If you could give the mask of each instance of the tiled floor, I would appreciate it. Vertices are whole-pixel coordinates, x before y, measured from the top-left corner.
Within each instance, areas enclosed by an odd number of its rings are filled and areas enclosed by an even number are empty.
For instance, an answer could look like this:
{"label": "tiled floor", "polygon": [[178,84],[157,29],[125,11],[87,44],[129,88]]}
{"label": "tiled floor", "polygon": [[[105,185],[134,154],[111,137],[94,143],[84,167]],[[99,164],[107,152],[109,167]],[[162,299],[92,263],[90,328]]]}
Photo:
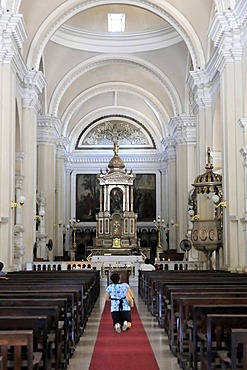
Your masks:
{"label": "tiled floor", "polygon": [[[147,308],[140,297],[138,297],[137,287],[131,287],[135,295],[135,300],[138,311],[156,357],[160,370],[179,370],[180,368],[175,357],[171,353],[169,349],[167,337],[162,329],[158,327],[156,320],[151,316],[147,310]],[[88,370],[98,330],[99,323],[104,305],[103,297],[104,297],[105,286],[103,282],[101,289],[101,297],[97,302],[87,324],[86,328],[82,336],[74,354],[70,361],[68,370]],[[138,370],[138,363],[137,368]]]}

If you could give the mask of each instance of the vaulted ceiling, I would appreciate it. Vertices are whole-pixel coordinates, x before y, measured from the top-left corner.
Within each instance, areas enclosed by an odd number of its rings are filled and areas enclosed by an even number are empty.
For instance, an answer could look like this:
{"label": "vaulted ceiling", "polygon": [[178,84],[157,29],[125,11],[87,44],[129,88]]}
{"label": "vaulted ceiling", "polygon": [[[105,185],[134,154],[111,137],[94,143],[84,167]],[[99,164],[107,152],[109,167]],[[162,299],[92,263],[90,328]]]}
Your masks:
{"label": "vaulted ceiling", "polygon": [[[85,149],[98,147],[102,149],[112,147],[112,141],[116,140],[127,150],[148,150],[155,155],[163,150],[162,142],[171,134],[170,119],[178,115],[190,113],[189,92],[186,82],[190,71],[206,64],[206,57],[210,52],[210,43],[206,35],[215,7],[214,0],[196,0],[184,1],[178,0],[142,1],[132,0],[114,1],[44,0],[40,1],[22,0],[19,11],[23,15],[28,37],[24,44],[23,53],[29,68],[42,69],[47,82],[43,102],[43,114],[55,116],[61,121],[61,135],[69,139],[68,151],[80,155]],[[107,22],[109,13],[124,13],[126,21],[125,33],[108,33]],[[126,133],[120,135],[121,129]],[[140,140],[134,140],[139,136]]]}

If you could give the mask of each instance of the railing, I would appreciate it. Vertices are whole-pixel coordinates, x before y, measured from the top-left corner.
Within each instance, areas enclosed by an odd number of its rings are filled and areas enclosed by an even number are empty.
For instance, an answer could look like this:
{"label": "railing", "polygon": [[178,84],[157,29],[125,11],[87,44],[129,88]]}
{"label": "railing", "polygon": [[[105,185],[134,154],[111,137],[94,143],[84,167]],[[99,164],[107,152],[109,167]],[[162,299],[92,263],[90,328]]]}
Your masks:
{"label": "railing", "polygon": [[27,263],[26,266],[26,270],[37,271],[57,271],[62,270],[64,271],[69,270],[88,269],[92,269],[96,270],[96,263],[92,262],[82,261],[61,261],[63,262],[57,261],[43,261],[41,262],[35,262]]}
{"label": "railing", "polygon": [[[130,276],[135,276],[140,266],[140,262],[131,262],[127,263],[123,262],[111,262],[113,261],[98,263],[100,262],[76,261],[44,261],[40,262],[31,262],[26,264],[26,270],[37,271],[46,271],[71,270],[86,269],[101,270],[101,276],[103,277],[107,275],[107,270],[114,268],[127,268],[130,272]],[[196,270],[205,270],[206,266],[204,262],[198,261],[156,261],[155,266],[157,270]]]}
{"label": "railing", "polygon": [[166,271],[173,270],[205,270],[206,268],[205,263],[204,263],[200,261],[156,261],[155,264],[156,269],[159,270],[168,270]]}

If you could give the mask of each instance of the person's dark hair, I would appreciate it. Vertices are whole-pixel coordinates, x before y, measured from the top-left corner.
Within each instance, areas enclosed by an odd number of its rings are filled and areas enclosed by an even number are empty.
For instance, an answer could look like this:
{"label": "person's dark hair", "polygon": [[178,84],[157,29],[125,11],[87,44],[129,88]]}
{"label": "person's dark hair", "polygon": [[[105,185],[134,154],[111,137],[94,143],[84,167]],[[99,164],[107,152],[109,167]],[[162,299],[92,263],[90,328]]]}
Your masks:
{"label": "person's dark hair", "polygon": [[120,277],[118,273],[113,273],[111,276],[111,281],[115,284],[116,284],[120,281]]}
{"label": "person's dark hair", "polygon": [[0,264],[0,271],[3,269],[4,265],[1,261]]}
{"label": "person's dark hair", "polygon": [[148,258],[145,259],[145,264],[152,264],[151,260]]}

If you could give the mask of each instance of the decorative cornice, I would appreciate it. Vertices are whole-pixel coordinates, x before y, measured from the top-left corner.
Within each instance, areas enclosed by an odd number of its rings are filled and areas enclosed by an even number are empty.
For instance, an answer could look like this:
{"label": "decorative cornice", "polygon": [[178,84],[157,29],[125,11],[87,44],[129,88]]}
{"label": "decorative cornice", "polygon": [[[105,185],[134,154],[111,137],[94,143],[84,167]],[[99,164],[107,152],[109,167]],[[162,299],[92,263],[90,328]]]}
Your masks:
{"label": "decorative cornice", "polygon": [[175,117],[171,119],[170,124],[170,125],[172,129],[172,135],[178,145],[185,144],[195,144],[196,142],[196,132],[197,134],[196,125],[196,117],[194,116],[190,116],[180,115],[182,116]]}
{"label": "decorative cornice", "polygon": [[193,101],[192,103],[192,107],[193,111],[195,111],[200,108],[210,107],[212,103],[212,89],[213,83],[212,83],[208,72],[207,69],[198,69],[190,72],[190,75],[187,81],[193,92],[194,103]]}
{"label": "decorative cornice", "polygon": [[29,71],[27,70],[23,78],[19,87],[19,91],[21,95],[22,99],[23,108],[35,109],[36,113],[40,112],[41,106],[41,102],[39,99],[40,94],[42,90],[46,83],[43,73],[39,71],[33,71],[35,70]]}
{"label": "decorative cornice", "polygon": [[16,53],[22,49],[22,45],[27,36],[23,21],[22,15],[14,15],[11,13],[0,10],[0,62],[6,63],[10,63]]}
{"label": "decorative cornice", "polygon": [[[109,161],[109,157],[104,157],[102,154],[98,157],[90,157],[80,156],[73,153],[74,154],[69,154],[67,157],[67,163],[74,164],[78,164],[82,163],[87,164],[96,164],[98,163],[103,164],[101,163],[108,165]],[[151,156],[145,155],[130,158],[130,157],[123,158],[124,163],[159,163],[165,160],[163,153],[162,155],[155,155]]]}
{"label": "decorative cornice", "polygon": [[60,141],[61,123],[60,119],[52,116],[39,116],[37,119],[37,143],[40,144],[52,145],[56,146],[59,139]]}
{"label": "decorative cornice", "polygon": [[247,9],[247,2],[244,0],[240,0],[234,9],[232,11],[230,8],[223,13],[217,13],[214,18],[209,31],[208,35],[213,41],[217,51],[217,60],[214,66],[221,72],[224,68],[226,63],[237,61],[242,59],[243,47],[246,41],[246,31]]}
{"label": "decorative cornice", "polygon": [[84,50],[93,52],[114,53],[119,53],[120,49],[122,53],[127,52],[140,52],[161,49],[173,45],[182,41],[182,38],[174,28],[170,26],[162,29],[148,31],[136,33],[130,33],[126,32],[122,34],[116,34],[113,36],[107,32],[98,33],[96,32],[89,32],[66,24],[59,28],[57,32],[51,37],[52,41],[61,45],[78,50]]}
{"label": "decorative cornice", "polygon": [[67,155],[67,153],[66,149],[69,144],[69,139],[66,137],[59,137],[56,143],[56,159],[61,160],[65,160]]}

